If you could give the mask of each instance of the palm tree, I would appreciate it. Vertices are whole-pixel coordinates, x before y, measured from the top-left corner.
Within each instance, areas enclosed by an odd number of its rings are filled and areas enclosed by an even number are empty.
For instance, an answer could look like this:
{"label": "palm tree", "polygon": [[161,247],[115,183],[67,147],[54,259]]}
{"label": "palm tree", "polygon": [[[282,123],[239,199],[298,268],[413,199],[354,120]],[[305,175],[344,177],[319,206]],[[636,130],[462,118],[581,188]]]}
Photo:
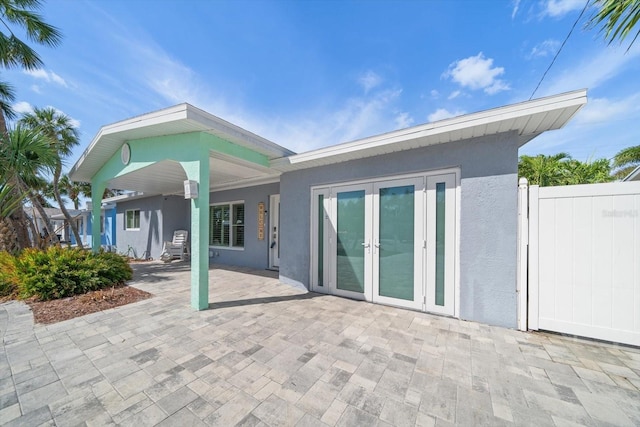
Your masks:
{"label": "palm tree", "polygon": [[17,191],[13,185],[4,182],[0,184],[0,251],[6,251],[13,254],[19,250],[17,243],[18,239],[14,224],[10,217],[21,205],[24,195]]}
{"label": "palm tree", "polygon": [[[13,200],[17,199],[22,200],[26,196],[43,220],[48,233],[55,239],[54,230],[41,204],[38,200],[35,193],[27,183],[33,183],[41,173],[54,168],[56,164],[56,153],[45,136],[37,130],[26,128],[19,124],[0,138],[0,182],[4,185],[14,186]],[[13,234],[9,236],[0,235],[0,239],[7,245],[12,245],[6,241],[16,242]],[[19,243],[17,249],[24,248]],[[15,231],[15,221],[13,227]]]}
{"label": "palm tree", "polygon": [[[640,19],[640,0],[594,0],[594,4],[598,9],[588,22],[587,27],[593,27],[602,25],[601,32],[610,45],[615,40],[623,41],[629,34],[633,34],[632,29],[637,24]],[[640,35],[640,29],[635,34],[627,50],[628,51]]]}
{"label": "palm tree", "polygon": [[519,161],[518,170],[519,176],[527,178],[530,185],[548,186],[559,185],[563,185],[564,175],[564,167],[563,162],[569,160],[570,156],[566,153],[560,153],[550,156],[540,154],[534,157],[524,155],[520,157]]}
{"label": "palm tree", "polygon": [[72,150],[79,142],[79,132],[72,123],[71,119],[67,116],[50,107],[42,109],[36,107],[32,113],[25,113],[19,122],[33,129],[39,130],[49,139],[51,146],[57,151],[57,161],[53,171],[52,181],[53,189],[53,195],[73,233],[79,247],[82,247],[81,239],[77,229],[76,223],[69,213],[62,198],[59,185],[62,172],[63,159],[71,154]]}
{"label": "palm tree", "polygon": [[[10,119],[15,119],[15,113],[12,108],[11,105],[15,99],[15,94],[14,90],[12,86],[5,82],[0,82],[0,112],[5,118]],[[6,123],[4,129],[2,130],[6,130]]]}
{"label": "palm tree", "polygon": [[618,179],[622,179],[629,175],[634,169],[640,165],[640,145],[626,148],[618,152],[613,158],[614,176]]}
{"label": "palm tree", "polygon": [[59,183],[60,193],[67,196],[72,201],[75,211],[79,209],[80,196],[83,195],[83,190],[80,184],[76,182],[70,180],[67,174],[63,174],[60,178]]}
{"label": "palm tree", "polygon": [[[78,185],[83,195],[88,198],[92,198],[92,190],[91,183],[85,182],[77,182]],[[120,190],[115,190],[106,188],[102,195],[102,199],[113,197],[120,194]]]}
{"label": "palm tree", "polygon": [[563,185],[569,185],[603,183],[613,181],[615,178],[611,174],[611,166],[609,160],[604,158],[591,161],[588,160],[584,162],[573,159],[568,160],[563,163],[565,171],[565,175]]}
{"label": "palm tree", "polygon": [[[55,27],[46,23],[36,11],[41,8],[41,2],[37,0],[0,0],[0,45],[0,64],[5,68],[23,68],[29,70],[40,68],[44,63],[38,54],[31,47],[16,36],[12,28],[18,27],[26,36],[28,40],[40,45],[55,47],[60,43],[62,36],[59,30]],[[6,133],[6,124],[4,115],[0,113],[0,131]]]}
{"label": "palm tree", "polygon": [[[43,64],[41,58],[30,46],[15,35],[14,30],[18,30],[26,36],[27,40],[39,45],[54,47],[59,44],[62,36],[59,30],[55,27],[46,23],[36,11],[41,8],[41,2],[37,0],[0,0],[0,62],[0,66],[7,68],[22,68],[30,70],[40,68]],[[0,137],[6,136],[7,132],[6,119],[15,116],[10,104],[13,99],[12,87],[5,82],[0,82]],[[29,246],[26,217],[24,210],[20,205],[9,220],[13,222],[12,227],[16,232],[19,249]],[[12,183],[15,197],[22,196],[18,182]]]}

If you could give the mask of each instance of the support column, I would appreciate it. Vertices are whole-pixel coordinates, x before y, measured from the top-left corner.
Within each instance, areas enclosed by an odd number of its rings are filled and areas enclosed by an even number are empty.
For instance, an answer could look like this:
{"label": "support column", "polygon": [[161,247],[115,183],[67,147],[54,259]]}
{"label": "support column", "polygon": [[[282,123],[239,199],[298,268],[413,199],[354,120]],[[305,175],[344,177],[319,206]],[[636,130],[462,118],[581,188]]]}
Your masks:
{"label": "support column", "polygon": [[189,180],[194,180],[198,182],[198,198],[191,200],[191,307],[197,310],[203,310],[208,308],[209,304],[209,190],[209,150],[203,147],[199,154],[199,159],[195,161],[184,161],[180,163],[184,169]]}
{"label": "support column", "polygon": [[101,225],[101,201],[106,187],[105,183],[92,181],[91,185],[92,203],[92,210],[91,214],[92,222],[92,243],[91,245],[93,254],[99,252],[101,245],[101,235],[100,231]]}

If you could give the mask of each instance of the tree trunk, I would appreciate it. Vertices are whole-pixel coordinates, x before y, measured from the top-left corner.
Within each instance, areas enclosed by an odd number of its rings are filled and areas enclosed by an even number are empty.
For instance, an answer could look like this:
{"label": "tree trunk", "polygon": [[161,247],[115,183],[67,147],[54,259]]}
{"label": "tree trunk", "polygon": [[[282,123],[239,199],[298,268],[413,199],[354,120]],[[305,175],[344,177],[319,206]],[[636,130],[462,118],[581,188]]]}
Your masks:
{"label": "tree trunk", "polygon": [[66,220],[67,221],[76,241],[76,243],[79,248],[83,248],[83,246],[79,233],[78,233],[76,221],[72,218],[67,209],[62,199],[60,194],[58,185],[61,172],[61,164],[59,161],[55,169],[53,179],[53,187],[54,195]]}
{"label": "tree trunk", "polygon": [[32,220],[26,213],[23,209],[21,219],[23,226],[21,227],[29,233],[29,230],[31,238],[28,238],[29,243],[31,248],[37,246],[39,234]]}
{"label": "tree trunk", "polygon": [[4,219],[0,219],[0,252],[5,251],[14,254],[18,253],[20,249],[18,244],[18,240],[15,228],[13,222],[9,217]]}
{"label": "tree trunk", "polygon": [[33,206],[37,211],[43,221],[46,230],[51,243],[55,244],[59,244],[59,240],[55,232],[55,230],[49,218],[39,200],[35,197],[22,180],[19,180],[21,186],[23,190],[27,192],[27,196],[31,202]]}

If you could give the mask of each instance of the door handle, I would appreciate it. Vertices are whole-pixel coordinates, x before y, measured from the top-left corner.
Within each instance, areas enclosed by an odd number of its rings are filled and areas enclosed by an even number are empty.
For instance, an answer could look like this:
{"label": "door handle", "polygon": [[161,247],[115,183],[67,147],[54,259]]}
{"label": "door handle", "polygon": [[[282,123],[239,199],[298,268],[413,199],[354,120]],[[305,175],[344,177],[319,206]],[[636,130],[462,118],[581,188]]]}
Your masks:
{"label": "door handle", "polygon": [[374,254],[378,253],[375,251],[380,248],[381,245],[380,244],[378,241],[375,241],[374,244]]}
{"label": "door handle", "polygon": [[365,248],[367,249],[367,253],[370,253],[370,243],[368,242],[363,242],[361,245]]}

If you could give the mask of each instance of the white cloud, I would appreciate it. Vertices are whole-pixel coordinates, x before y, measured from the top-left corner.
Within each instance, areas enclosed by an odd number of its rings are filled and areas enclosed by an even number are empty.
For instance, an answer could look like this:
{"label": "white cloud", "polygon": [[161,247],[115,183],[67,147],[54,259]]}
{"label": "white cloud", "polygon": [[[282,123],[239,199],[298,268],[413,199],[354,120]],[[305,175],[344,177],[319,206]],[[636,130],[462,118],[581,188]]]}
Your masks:
{"label": "white cloud", "polygon": [[434,113],[429,114],[427,118],[429,122],[434,122],[445,119],[462,115],[467,112],[460,110],[456,110],[455,112],[451,112],[444,108],[440,108],[433,112]]}
{"label": "white cloud", "polygon": [[365,94],[369,92],[372,89],[378,86],[382,83],[383,79],[376,73],[370,70],[367,71],[358,78],[358,83],[363,87]]}
{"label": "white cloud", "polygon": [[48,105],[47,108],[53,108],[58,114],[66,116],[68,118],[71,125],[76,128],[79,129],[82,123],[78,120],[73,118],[59,109],[53,106]]}
{"label": "white cloud", "polygon": [[563,16],[568,13],[577,10],[581,10],[585,5],[585,0],[548,0],[543,5],[543,14],[549,16],[558,18]]}
{"label": "white cloud", "polygon": [[457,98],[461,93],[461,91],[460,90],[456,90],[449,95],[447,99],[450,100]]}
{"label": "white cloud", "polygon": [[531,51],[527,56],[527,59],[530,59],[555,55],[560,45],[560,42],[555,40],[550,39],[545,41],[533,47]]}
{"label": "white cloud", "polygon": [[32,113],[33,111],[33,106],[29,103],[24,101],[20,101],[12,105],[12,109],[17,113],[19,114]]}
{"label": "white cloud", "polygon": [[596,124],[609,122],[624,119],[636,115],[640,112],[640,92],[639,92],[621,99],[594,98],[590,100],[575,118],[576,124]]}
{"label": "white cloud", "polygon": [[552,69],[552,75],[556,72],[557,77],[551,79],[548,86],[543,82],[544,89],[541,93],[542,96],[560,93],[581,88],[588,88],[592,90],[619,74],[628,66],[633,65],[637,57],[640,57],[640,44],[636,44],[626,53],[624,47],[612,48],[608,48],[602,51],[598,55],[587,54],[582,61],[572,61],[571,68],[567,68],[561,71]]}
{"label": "white cloud", "polygon": [[431,98],[436,99],[438,99],[440,95],[440,94],[436,89],[432,89],[430,92],[430,94]]}
{"label": "white cloud", "polygon": [[33,84],[35,85],[31,85],[30,88],[32,91],[38,94],[41,94],[42,92],[40,86]]}
{"label": "white cloud", "polygon": [[405,112],[403,112],[398,114],[395,118],[395,122],[396,126],[397,129],[401,129],[409,127],[414,123],[414,120],[409,113]]}
{"label": "white cloud", "polygon": [[455,82],[464,87],[474,90],[483,89],[486,94],[493,94],[510,89],[509,84],[497,77],[504,74],[504,67],[493,67],[493,58],[485,58],[482,52],[477,55],[456,61],[450,65],[448,70],[442,76],[449,77]]}
{"label": "white cloud", "polygon": [[[408,113],[398,113],[395,106],[402,93],[401,89],[388,89],[379,91],[371,95],[347,99],[339,105],[316,111],[300,111],[294,116],[279,117],[271,120],[250,118],[244,121],[244,126],[253,131],[297,152],[301,152],[343,142],[347,142],[377,134],[407,127],[414,122]],[[249,116],[244,114],[245,119]]]}
{"label": "white cloud", "polygon": [[40,79],[50,83],[52,82],[64,87],[68,87],[68,86],[65,80],[54,72],[53,71],[49,71],[42,69],[37,69],[33,70],[24,70],[24,73],[29,75],[37,79]]}
{"label": "white cloud", "polygon": [[513,2],[513,6],[511,18],[514,19],[519,9],[520,1],[521,0],[514,0]]}
{"label": "white cloud", "polygon": [[241,97],[226,96],[224,90],[216,90],[214,81],[203,77],[189,67],[173,57],[144,34],[138,34],[134,37],[125,30],[110,34],[112,44],[116,45],[122,58],[129,66],[130,84],[134,85],[149,98],[159,97],[158,102],[161,106],[168,101],[173,103],[188,102],[213,114],[297,152],[323,147],[409,126],[413,119],[396,106],[403,90],[395,87],[384,87],[382,78],[372,71],[364,72],[357,81],[365,91],[362,95],[327,104],[321,101],[315,106],[280,114],[274,111],[258,112],[242,104]]}
{"label": "white cloud", "polygon": [[492,95],[498,93],[502,91],[506,91],[511,89],[508,83],[507,83],[502,80],[495,80],[493,84],[492,85],[485,88],[484,92],[490,95]]}

